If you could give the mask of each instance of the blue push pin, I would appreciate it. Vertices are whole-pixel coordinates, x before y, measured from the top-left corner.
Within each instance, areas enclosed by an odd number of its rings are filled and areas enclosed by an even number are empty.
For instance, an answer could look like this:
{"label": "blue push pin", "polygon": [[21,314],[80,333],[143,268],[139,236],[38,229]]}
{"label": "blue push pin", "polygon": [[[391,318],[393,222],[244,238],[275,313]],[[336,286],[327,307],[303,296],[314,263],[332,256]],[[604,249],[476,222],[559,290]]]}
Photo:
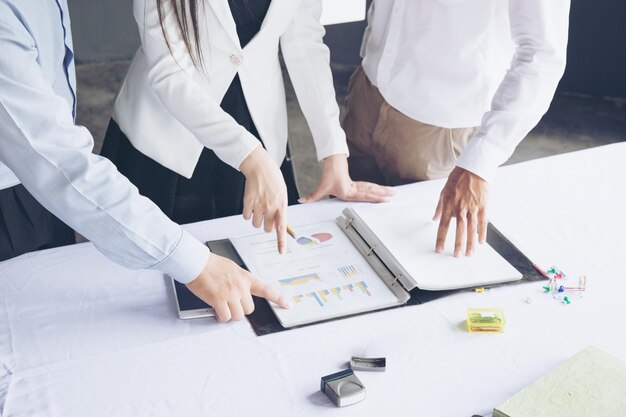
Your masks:
{"label": "blue push pin", "polygon": [[564,286],[559,286],[558,288],[558,292],[561,293],[565,291],[565,290]]}

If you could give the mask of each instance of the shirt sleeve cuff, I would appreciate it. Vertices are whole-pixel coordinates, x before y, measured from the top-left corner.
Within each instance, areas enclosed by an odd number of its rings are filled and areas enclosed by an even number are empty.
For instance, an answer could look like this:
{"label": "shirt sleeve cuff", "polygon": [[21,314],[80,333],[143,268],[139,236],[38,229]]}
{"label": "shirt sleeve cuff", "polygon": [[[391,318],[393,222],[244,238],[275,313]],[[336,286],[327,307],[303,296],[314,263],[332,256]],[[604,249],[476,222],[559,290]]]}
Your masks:
{"label": "shirt sleeve cuff", "polygon": [[460,167],[477,175],[487,182],[494,182],[496,171],[500,163],[504,157],[504,153],[500,148],[485,140],[485,137],[474,137],[467,145],[459,157],[456,162],[456,166]]}
{"label": "shirt sleeve cuff", "polygon": [[181,239],[170,255],[157,264],[150,268],[162,271],[175,280],[183,284],[187,284],[196,278],[202,271],[208,261],[210,252],[208,247],[200,242],[183,229]]}
{"label": "shirt sleeve cuff", "polygon": [[346,155],[346,157],[349,157],[349,151],[345,136],[346,135],[342,135],[335,140],[328,142],[329,146],[318,147],[316,150],[318,161],[322,161],[326,158],[333,155]]}
{"label": "shirt sleeve cuff", "polygon": [[235,158],[233,159],[232,164],[228,163],[236,170],[240,171],[240,167],[244,160],[258,147],[262,146],[260,142],[255,138],[246,137],[242,140],[240,148]]}

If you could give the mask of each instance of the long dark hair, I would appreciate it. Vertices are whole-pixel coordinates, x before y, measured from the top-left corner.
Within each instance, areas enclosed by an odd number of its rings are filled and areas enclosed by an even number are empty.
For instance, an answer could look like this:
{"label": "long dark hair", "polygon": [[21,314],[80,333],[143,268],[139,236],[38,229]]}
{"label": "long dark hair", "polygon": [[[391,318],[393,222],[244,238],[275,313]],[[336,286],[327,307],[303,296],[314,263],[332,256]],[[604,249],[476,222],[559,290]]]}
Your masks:
{"label": "long dark hair", "polygon": [[[202,52],[199,43],[199,9],[202,7],[205,0],[156,0],[160,25],[169,51],[172,52],[170,41],[165,26],[166,5],[170,5],[177,22],[177,28],[194,65],[198,67],[202,66],[203,62]],[[238,10],[242,9],[254,16],[248,0],[228,0],[230,6]],[[188,24],[191,23],[191,28]]]}
{"label": "long dark hair", "polygon": [[172,52],[169,38],[165,26],[166,5],[170,5],[177,23],[177,26],[193,64],[197,67],[201,66],[203,61],[202,52],[199,45],[199,35],[198,12],[201,6],[202,0],[156,0],[158,12],[159,20],[164,38],[170,53]]}

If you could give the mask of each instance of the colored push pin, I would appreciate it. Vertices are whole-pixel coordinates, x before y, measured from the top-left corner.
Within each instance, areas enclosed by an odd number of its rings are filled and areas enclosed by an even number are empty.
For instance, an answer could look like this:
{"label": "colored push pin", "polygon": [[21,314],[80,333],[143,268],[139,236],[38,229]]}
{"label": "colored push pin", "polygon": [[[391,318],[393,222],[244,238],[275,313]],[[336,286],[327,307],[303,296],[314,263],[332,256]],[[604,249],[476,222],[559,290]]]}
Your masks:
{"label": "colored push pin", "polygon": [[554,279],[563,279],[565,278],[565,274],[556,267],[553,266],[545,272],[545,273]]}
{"label": "colored push pin", "polygon": [[542,288],[544,289],[546,293],[550,292],[551,291],[551,287],[549,286],[543,286]]}
{"label": "colored push pin", "polygon": [[483,293],[485,292],[485,288],[481,287],[482,288],[475,288],[475,292],[478,293]]}
{"label": "colored push pin", "polygon": [[565,291],[565,287],[561,285],[562,286],[559,286],[557,291],[560,293],[564,292]]}
{"label": "colored push pin", "polygon": [[567,304],[571,304],[571,301],[570,300],[566,295],[563,299],[563,303]]}

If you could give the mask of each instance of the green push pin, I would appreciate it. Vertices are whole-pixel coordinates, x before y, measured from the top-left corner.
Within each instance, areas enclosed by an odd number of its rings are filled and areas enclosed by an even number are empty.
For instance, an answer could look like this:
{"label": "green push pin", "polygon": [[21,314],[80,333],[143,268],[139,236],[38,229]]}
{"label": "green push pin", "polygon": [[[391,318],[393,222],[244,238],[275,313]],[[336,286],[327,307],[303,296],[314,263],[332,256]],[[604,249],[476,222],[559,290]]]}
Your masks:
{"label": "green push pin", "polygon": [[544,289],[546,293],[549,292],[550,292],[550,286],[543,286],[542,288]]}
{"label": "green push pin", "polygon": [[570,299],[566,296],[563,298],[563,302],[566,304],[571,304],[571,303]]}

